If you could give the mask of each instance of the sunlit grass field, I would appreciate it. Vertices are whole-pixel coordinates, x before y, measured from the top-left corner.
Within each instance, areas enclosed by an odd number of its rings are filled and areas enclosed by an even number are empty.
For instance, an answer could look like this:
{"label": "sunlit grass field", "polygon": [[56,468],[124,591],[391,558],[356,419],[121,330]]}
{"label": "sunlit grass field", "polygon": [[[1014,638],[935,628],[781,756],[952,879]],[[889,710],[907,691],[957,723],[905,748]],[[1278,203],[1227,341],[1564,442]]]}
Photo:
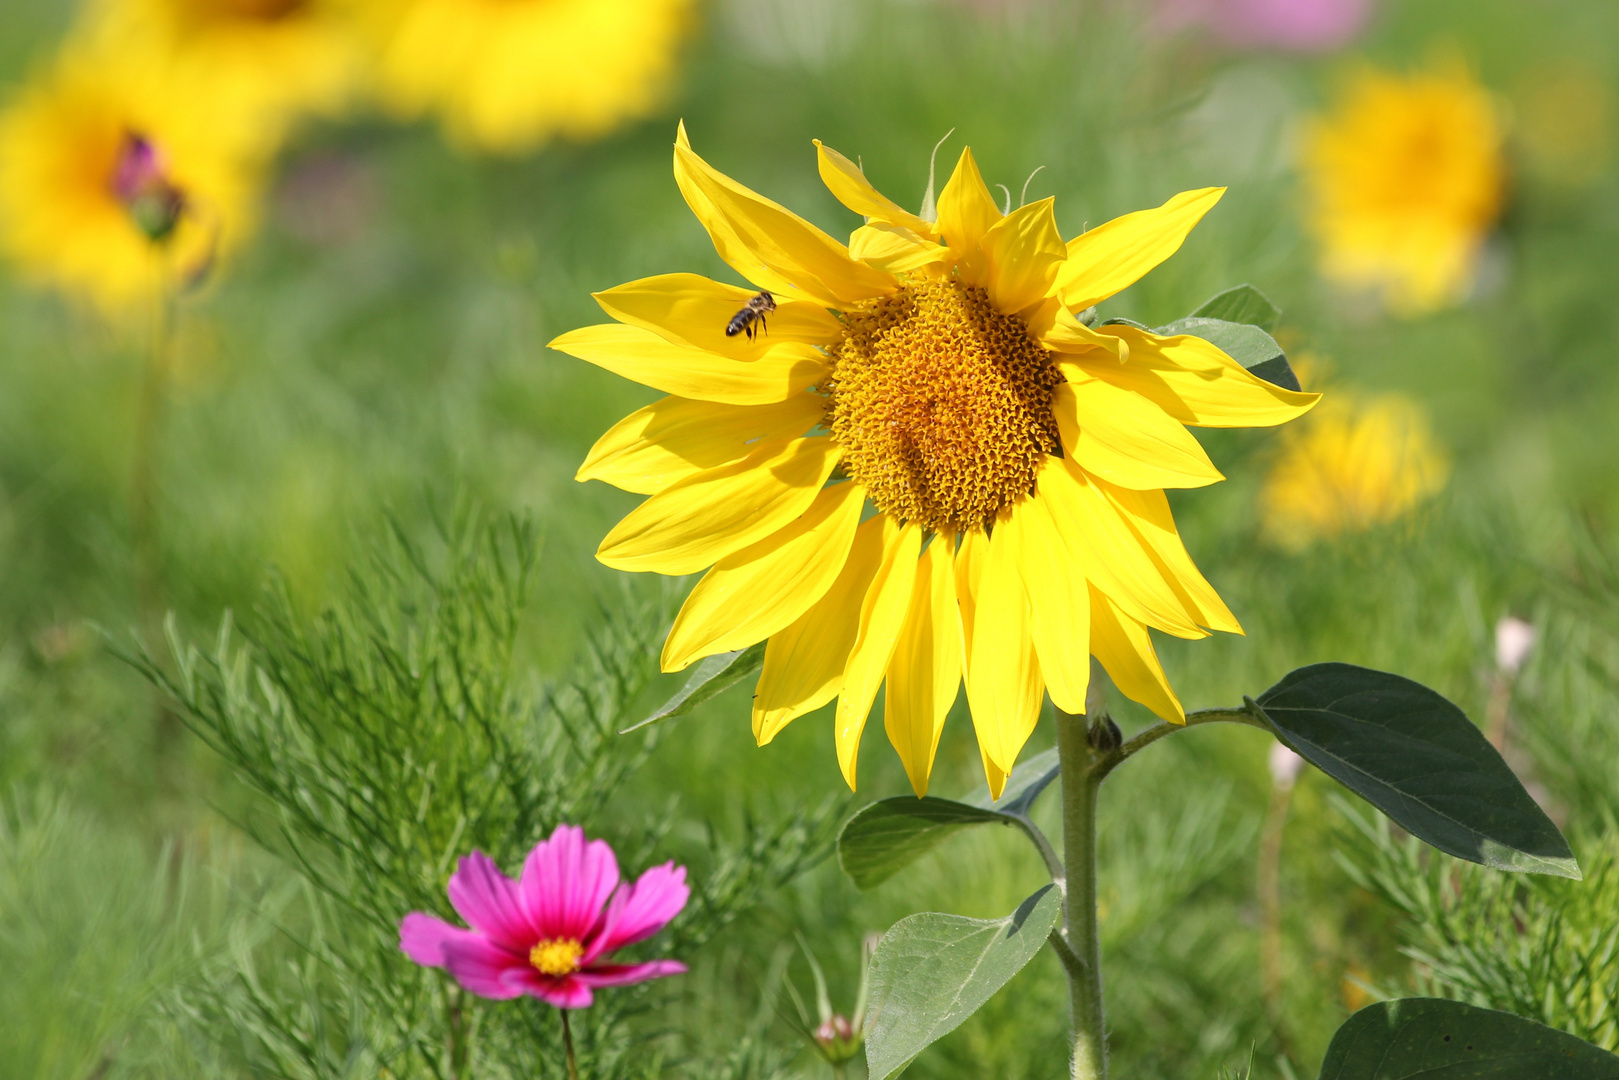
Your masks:
{"label": "sunlit grass field", "polygon": [[[1609,567],[1619,470],[1619,9],[1606,0],[1389,0],[1345,51],[1303,56],[1224,50],[1202,34],[1153,36],[1125,9],[911,0],[720,0],[703,6],[673,89],[654,115],[593,143],[561,142],[516,158],[457,153],[429,123],[401,126],[370,116],[306,124],[276,162],[257,238],[203,290],[179,304],[170,392],[155,449],[157,580],[179,639],[210,643],[225,613],[250,624],[273,574],[307,620],[342,597],[348,574],[393,528],[432,548],[436,522],[468,507],[532,521],[541,555],[512,666],[524,685],[565,678],[604,611],[634,599],[666,614],[675,590],[598,565],[595,544],[638,498],[573,476],[596,437],[655,393],[544,347],[557,334],[601,319],[588,294],[642,276],[686,270],[734,281],[682,200],[669,166],[677,119],[713,165],[840,236],[860,223],[819,185],[811,139],[839,148],[900,202],[920,202],[934,143],[971,144],[989,183],[1054,196],[1064,236],[1196,186],[1230,189],[1176,257],[1104,310],[1159,326],[1227,287],[1250,281],[1284,309],[1277,333],[1311,390],[1405,395],[1423,406],[1451,467],[1445,490],[1386,525],[1290,547],[1265,529],[1261,486],[1283,443],[1274,429],[1198,432],[1227,483],[1171,496],[1188,548],[1242,622],[1247,636],[1158,643],[1187,708],[1235,703],[1302,664],[1331,658],[1399,672],[1438,689],[1483,723],[1496,681],[1494,625],[1512,613],[1540,631],[1511,702],[1506,755],[1584,855],[1612,843],[1619,692],[1611,678],[1619,579]],[[268,811],[121,656],[136,635],[167,655],[139,582],[128,495],[145,338],[61,296],[0,276],[0,1078],[280,1075],[174,1001],[251,954],[259,966],[300,962],[279,928],[302,919],[297,875],[241,829]],[[1349,874],[1361,842],[1322,775],[1301,778],[1281,845],[1282,993],[1265,1000],[1256,862],[1272,781],[1257,732],[1200,730],[1179,736],[1103,794],[1103,936],[1116,1075],[1127,1077],[1313,1077],[1332,1032],[1357,1005],[1413,986],[1407,918]],[[1441,53],[1463,57],[1508,117],[1509,200],[1468,300],[1432,314],[1397,319],[1321,280],[1296,165],[1303,126],[1359,63],[1412,68]],[[783,968],[800,933],[828,969],[835,999],[852,1000],[861,937],[917,910],[1000,917],[1045,880],[1037,857],[998,832],[961,837],[902,877],[862,895],[829,859],[755,901],[689,958],[691,975],[657,986],[642,1030],[661,1041],[653,1073],[809,1077],[827,1073],[776,1014]],[[745,688],[677,721],[603,814],[625,832],[673,820],[665,849],[701,869],[709,836],[832,802],[837,813],[911,788],[871,723],[858,796],[840,781],[827,709],[799,720],[764,750],[752,744]],[[1059,1076],[1068,1011],[1057,962],[1042,955],[981,1013],[918,1059],[908,1076]],[[12,0],[0,8],[0,85],[19,85],[45,58],[73,14],[64,0]],[[968,796],[984,782],[963,698],[944,733],[934,791]],[[1560,144],[1553,129],[1576,104],[1597,116]],[[645,712],[680,685],[669,675],[641,693]],[[1548,103],[1546,87],[1573,73],[1581,94]],[[1114,699],[1126,731],[1149,721],[1146,709]]]}

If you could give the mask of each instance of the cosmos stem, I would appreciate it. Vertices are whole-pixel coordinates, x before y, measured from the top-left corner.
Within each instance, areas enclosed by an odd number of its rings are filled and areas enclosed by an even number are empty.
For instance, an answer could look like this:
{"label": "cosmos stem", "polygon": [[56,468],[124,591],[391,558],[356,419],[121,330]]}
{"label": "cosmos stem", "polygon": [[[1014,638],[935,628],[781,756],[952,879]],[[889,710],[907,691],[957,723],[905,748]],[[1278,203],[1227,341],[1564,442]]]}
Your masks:
{"label": "cosmos stem", "polygon": [[1072,1029],[1071,1077],[1075,1080],[1105,1080],[1107,1073],[1106,1037],[1097,907],[1096,811],[1098,789],[1105,774],[1092,768],[1098,756],[1090,745],[1088,717],[1058,712],[1058,727],[1065,877],[1063,908],[1063,937],[1069,949],[1063,963],[1069,981]]}
{"label": "cosmos stem", "polygon": [[576,1058],[569,1017],[568,1009],[559,1008],[564,1046],[569,1080],[579,1080]]}

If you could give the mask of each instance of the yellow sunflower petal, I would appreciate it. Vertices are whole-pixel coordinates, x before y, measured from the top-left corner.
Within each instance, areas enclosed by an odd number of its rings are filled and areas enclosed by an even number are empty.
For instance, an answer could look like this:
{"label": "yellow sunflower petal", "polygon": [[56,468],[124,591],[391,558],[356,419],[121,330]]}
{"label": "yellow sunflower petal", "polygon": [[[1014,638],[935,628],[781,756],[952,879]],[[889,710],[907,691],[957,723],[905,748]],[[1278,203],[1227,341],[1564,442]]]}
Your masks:
{"label": "yellow sunflower petal", "polygon": [[1163,337],[1122,325],[1107,328],[1127,346],[1129,362],[1121,365],[1088,356],[1062,357],[1059,361],[1151,400],[1177,421],[1187,425],[1210,427],[1254,427],[1279,425],[1304,414],[1319,400],[1320,394],[1291,391],[1256,377],[1211,342],[1188,336]]}
{"label": "yellow sunflower petal", "polygon": [[789,722],[830,702],[842,689],[846,663],[858,635],[863,602],[884,558],[882,520],[874,516],[857,529],[843,567],[830,589],[797,621],[768,639],[763,667],[754,696],[752,719],[754,736],[761,747],[771,741]]}
{"label": "yellow sunflower petal", "polygon": [[979,245],[985,234],[1003,216],[983,180],[971,151],[969,147],[963,151],[955,170],[938,197],[936,231],[959,261],[963,279],[970,285],[982,284],[984,261]]}
{"label": "yellow sunflower petal", "polygon": [[1052,395],[1052,411],[1057,421],[1065,453],[1087,471],[1119,485],[1136,489],[1201,487],[1224,479],[1194,436],[1151,400],[1121,389],[1099,378],[1088,377],[1058,385]]}
{"label": "yellow sunflower petal", "polygon": [[1050,512],[1058,533],[1068,547],[1075,569],[1083,572],[1092,586],[1102,589],[1131,619],[1154,626],[1181,637],[1198,638],[1207,636],[1117,507],[1072,462],[1052,458],[1047,460],[1037,481],[1038,496]]}
{"label": "yellow sunflower petal", "polygon": [[1064,303],[1075,313],[1096,304],[1125,289],[1177,251],[1192,228],[1222,198],[1225,188],[1206,188],[1178,194],[1158,208],[1123,215],[1073,239],[1068,245],[1068,257],[1057,277],[1056,288]]}
{"label": "yellow sunflower petal", "polygon": [[836,713],[834,730],[836,750],[842,772],[851,789],[855,790],[860,737],[907,616],[915,580],[922,533],[919,527],[901,524],[883,513],[883,560],[862,603],[858,635],[846,665]]}
{"label": "yellow sunflower petal", "polygon": [[851,235],[850,256],[888,274],[904,274],[947,259],[949,250],[903,226],[879,223],[860,227]]}
{"label": "yellow sunflower petal", "polygon": [[858,165],[840,153],[814,140],[818,155],[818,169],[823,182],[835,197],[846,207],[871,221],[882,222],[902,226],[925,238],[932,239],[933,225],[924,219],[904,209],[876,190]]}
{"label": "yellow sunflower petal", "polygon": [[917,797],[927,794],[931,769],[945,720],[959,692],[962,668],[962,650],[950,542],[939,537],[921,554],[916,573],[908,614],[887,669],[884,730],[901,760]]}
{"label": "yellow sunflower petal", "polygon": [[702,657],[747,647],[793,624],[828,591],[846,562],[865,497],[864,489],[853,483],[838,483],[822,490],[802,516],[769,536],[718,561],[689,594],[667,638],[662,655],[663,671],[680,671]]}
{"label": "yellow sunflower petal", "polygon": [[1010,774],[998,768],[985,752],[981,749],[980,754],[990,794],[992,800],[998,801],[1004,790],[1006,782]]}
{"label": "yellow sunflower petal", "polygon": [[1132,529],[1141,539],[1190,614],[1197,623],[1211,630],[1243,634],[1241,626],[1213,587],[1203,576],[1192,561],[1179,535],[1165,494],[1161,491],[1136,491],[1117,487],[1100,480],[1093,480],[1093,484],[1118,508]]}
{"label": "yellow sunflower petal", "polygon": [[676,345],[647,329],[617,324],[605,324],[572,330],[551,341],[548,346],[663,392],[689,398],[738,405],[755,405],[784,401],[822,379],[831,370],[824,356],[807,343],[775,343],[755,362],[745,362],[697,349]]}
{"label": "yellow sunflower petal", "polygon": [[973,592],[973,623],[971,652],[967,667],[967,693],[979,746],[997,769],[1010,774],[1019,752],[1037,724],[1044,691],[1043,678],[1034,650],[1029,603],[1019,577],[1010,539],[998,528],[979,556],[983,564]]}
{"label": "yellow sunflower petal", "polygon": [[[1054,311],[1050,326],[1030,327],[1038,342],[1046,349],[1062,353],[1095,354],[1098,350],[1108,353],[1112,362],[1123,363],[1129,359],[1129,345],[1124,339],[1109,332],[1100,332],[1082,324],[1065,308],[1060,306]],[[1069,360],[1073,357],[1063,356],[1059,360]]]}
{"label": "yellow sunflower petal", "polygon": [[644,407],[619,422],[597,441],[576,473],[576,481],[601,480],[625,491],[651,495],[694,473],[746,457],[756,443],[802,435],[818,423],[825,413],[825,398],[802,392],[783,402],[757,406],[732,406],[671,396]]}
{"label": "yellow sunflower petal", "polygon": [[1057,707],[1072,714],[1084,714],[1090,671],[1089,589],[1083,566],[1073,558],[1047,503],[1037,496],[1020,503],[996,531],[1009,541],[1030,608],[1031,635],[1039,666],[1052,700]]}
{"label": "yellow sunflower petal", "polygon": [[984,235],[980,244],[986,256],[986,288],[993,303],[1003,312],[1018,312],[1045,299],[1066,256],[1066,250],[1057,227],[1054,212],[1054,197],[1021,207],[998,221]]}
{"label": "yellow sunflower petal", "polygon": [[1120,612],[1102,592],[1093,587],[1091,597],[1091,652],[1096,656],[1120,691],[1168,722],[1180,724],[1185,722],[1184,712],[1163,671],[1146,627]]}
{"label": "yellow sunflower petal", "polygon": [[672,343],[709,351],[738,360],[756,360],[775,343],[790,342],[824,345],[837,341],[841,333],[841,323],[820,304],[783,297],[776,299],[776,309],[767,315],[765,326],[751,339],[745,334],[726,336],[727,325],[755,293],[695,274],[677,273],[639,279],[593,295],[597,302],[610,316],[624,323],[655,332]]}
{"label": "yellow sunflower petal", "polygon": [[845,246],[797,215],[718,172],[692,151],[682,125],[674,156],[676,181],[691,209],[707,229],[721,257],[746,278],[766,290],[836,308],[893,291],[897,285],[891,277],[851,259]]}
{"label": "yellow sunflower petal", "polygon": [[811,506],[838,461],[839,450],[829,437],[805,437],[762,444],[742,461],[697,473],[648,498],[611,530],[598,549],[597,559],[615,569],[679,575],[696,572],[790,524]]}

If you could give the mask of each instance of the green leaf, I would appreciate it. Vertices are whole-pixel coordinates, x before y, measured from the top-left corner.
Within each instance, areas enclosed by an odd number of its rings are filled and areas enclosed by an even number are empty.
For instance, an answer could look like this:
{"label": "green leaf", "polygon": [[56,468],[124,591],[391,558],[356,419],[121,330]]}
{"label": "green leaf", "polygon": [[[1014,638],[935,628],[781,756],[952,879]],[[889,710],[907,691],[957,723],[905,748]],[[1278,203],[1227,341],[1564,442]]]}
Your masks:
{"label": "green leaf", "polygon": [[1262,292],[1250,284],[1244,284],[1222,292],[1211,298],[1192,313],[1193,317],[1200,317],[1256,326],[1267,332],[1273,330],[1281,315],[1280,309]]}
{"label": "green leaf", "polygon": [[858,888],[864,891],[879,885],[962,829],[989,823],[1006,825],[1015,823],[1009,815],[941,798],[901,796],[879,801],[860,810],[844,827],[838,839],[839,863]]}
{"label": "green leaf", "polygon": [[1530,1080],[1619,1080],[1619,1057],[1566,1033],[1514,1015],[1443,999],[1413,998],[1378,1003],[1358,1011],[1337,1032],[1328,1049],[1319,1080]]}
{"label": "green leaf", "polygon": [[1060,897],[1050,884],[1027,898],[1008,918],[981,920],[937,913],[915,914],[896,923],[883,937],[874,954],[871,970],[871,1027],[866,1043],[869,1080],[886,1080],[905,1068],[923,1049],[959,1026],[1027,964],[1045,943],[1060,917]]}
{"label": "green leaf", "polygon": [[696,666],[686,684],[658,710],[643,720],[620,732],[626,734],[660,721],[684,715],[762,668],[765,646],[762,642],[745,649],[707,657]]}
{"label": "green leaf", "polygon": [[1326,663],[1299,668],[1268,690],[1255,703],[1288,745],[1416,836],[1447,854],[1502,870],[1541,873],[1577,879],[1582,875],[1565,839],[1476,726],[1454,705],[1432,690],[1403,677],[1340,663]]}
{"label": "green leaf", "polygon": [[992,809],[1007,815],[1026,815],[1034,802],[1060,774],[1058,751],[1054,747],[1016,765],[1003,790],[999,801],[991,801],[987,789],[970,800],[970,805],[986,809]]}
{"label": "green leaf", "polygon": [[1257,326],[1193,315],[1158,328],[1152,332],[1163,336],[1188,335],[1202,338],[1217,346],[1256,376],[1286,389],[1299,391],[1300,385],[1279,344],[1264,330]]}

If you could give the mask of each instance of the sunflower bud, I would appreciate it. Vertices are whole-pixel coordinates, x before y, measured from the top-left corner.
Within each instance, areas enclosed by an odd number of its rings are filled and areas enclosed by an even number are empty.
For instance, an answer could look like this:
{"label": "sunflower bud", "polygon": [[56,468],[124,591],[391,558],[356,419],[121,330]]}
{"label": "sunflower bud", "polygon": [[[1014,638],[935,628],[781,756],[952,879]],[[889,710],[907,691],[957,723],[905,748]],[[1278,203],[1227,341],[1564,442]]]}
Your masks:
{"label": "sunflower bud", "polygon": [[1123,744],[1122,732],[1110,716],[1103,714],[1093,719],[1087,733],[1088,744],[1096,752],[1106,754],[1118,749]]}
{"label": "sunflower bud", "polygon": [[169,179],[166,161],[157,147],[142,135],[132,132],[126,135],[118,156],[111,181],[112,192],[126,210],[137,227],[154,243],[162,243],[170,237],[178,225],[186,205],[184,192]]}

